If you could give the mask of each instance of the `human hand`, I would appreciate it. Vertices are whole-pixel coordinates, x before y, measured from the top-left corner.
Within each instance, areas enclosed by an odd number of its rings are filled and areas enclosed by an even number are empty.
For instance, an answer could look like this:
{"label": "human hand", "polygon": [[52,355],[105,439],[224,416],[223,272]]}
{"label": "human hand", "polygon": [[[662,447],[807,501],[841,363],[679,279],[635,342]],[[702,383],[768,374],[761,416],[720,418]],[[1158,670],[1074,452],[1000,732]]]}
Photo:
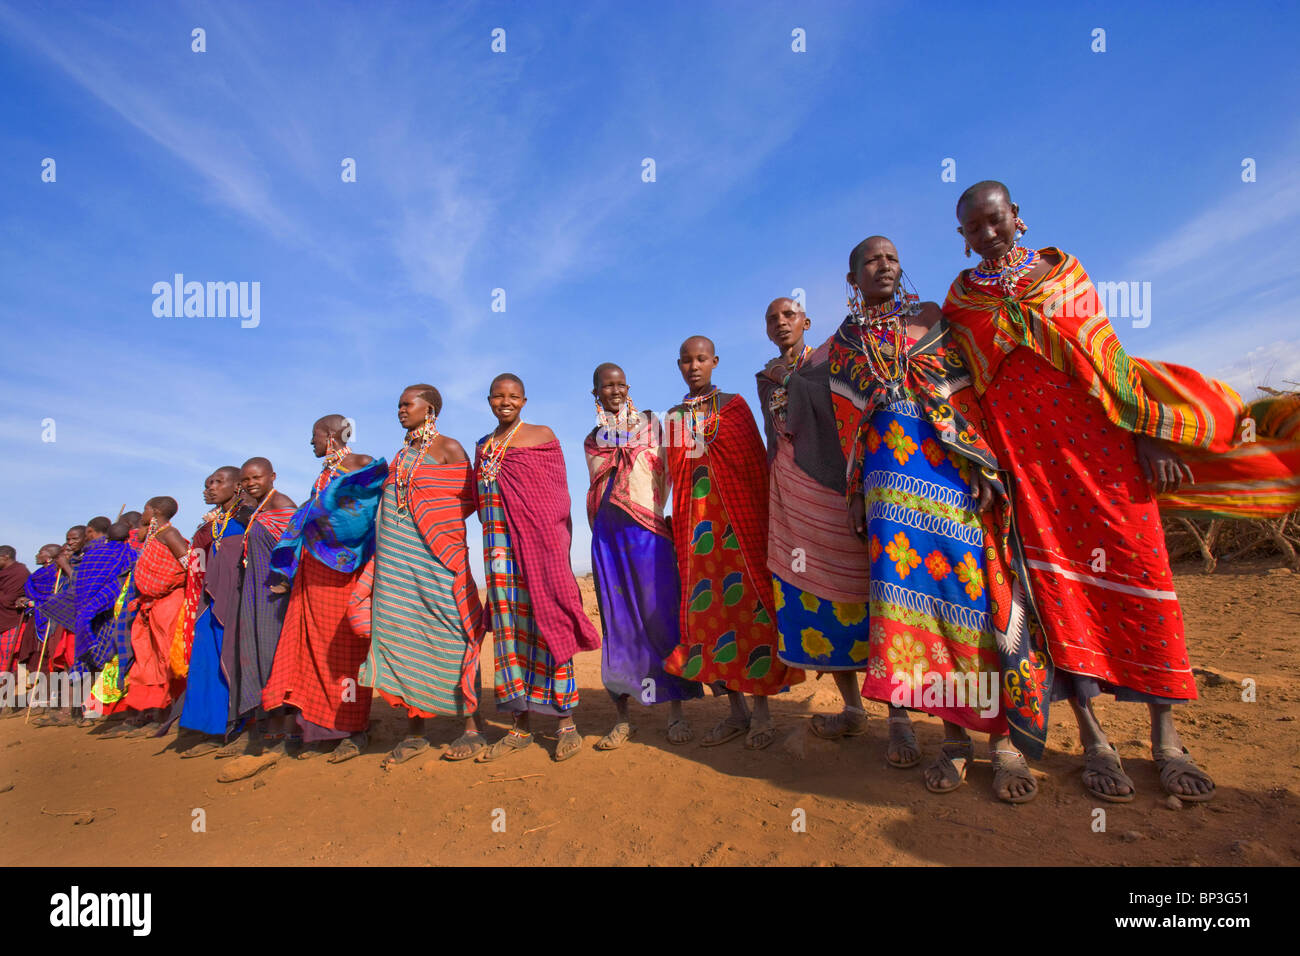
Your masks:
{"label": "human hand", "polygon": [[859,539],[865,542],[867,540],[864,495],[855,493],[851,498],[848,505],[848,521],[850,529]]}
{"label": "human hand", "polygon": [[994,487],[978,468],[972,468],[971,475],[971,494],[976,500],[976,511],[981,512],[988,511],[992,506],[995,499]]}
{"label": "human hand", "polygon": [[1136,441],[1138,459],[1142,467],[1144,476],[1158,494],[1174,492],[1180,488],[1184,478],[1190,484],[1194,482],[1192,472],[1179,456],[1169,449],[1164,443],[1142,436],[1137,436]]}

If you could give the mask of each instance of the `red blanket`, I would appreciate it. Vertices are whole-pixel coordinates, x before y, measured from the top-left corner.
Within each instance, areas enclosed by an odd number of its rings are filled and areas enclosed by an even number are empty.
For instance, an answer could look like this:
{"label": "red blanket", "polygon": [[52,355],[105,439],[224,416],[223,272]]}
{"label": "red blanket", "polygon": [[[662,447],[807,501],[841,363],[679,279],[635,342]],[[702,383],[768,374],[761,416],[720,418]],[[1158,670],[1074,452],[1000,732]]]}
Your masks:
{"label": "red blanket", "polygon": [[155,537],[145,545],[138,558],[134,573],[134,583],[143,605],[160,598],[186,583],[186,570],[165,544]]}
{"label": "red blanket", "polygon": [[[717,433],[708,446],[710,473],[736,535],[748,574],[772,620],[776,619],[767,561],[767,539],[769,523],[769,488],[768,459],[751,411],[744,398],[737,393],[720,409]],[[670,454],[670,468],[674,469],[674,488],[689,491],[689,470],[695,460],[674,450]],[[674,497],[674,512],[679,509]]]}
{"label": "red blanket", "polygon": [[[558,665],[567,662],[580,650],[592,650],[600,648],[600,636],[584,612],[570,558],[572,523],[564,457],[558,439],[537,446],[508,449],[497,476],[519,573],[529,593],[535,627]],[[475,469],[477,478],[480,457],[476,455]]]}
{"label": "red blanket", "polygon": [[371,643],[368,635],[357,634],[349,620],[349,603],[364,569],[347,574],[325,566],[313,556],[306,553],[295,576],[271,672],[262,696],[263,707],[268,711],[282,705],[295,706],[306,720],[323,727],[354,734],[368,726],[372,690],[357,685],[357,676]]}

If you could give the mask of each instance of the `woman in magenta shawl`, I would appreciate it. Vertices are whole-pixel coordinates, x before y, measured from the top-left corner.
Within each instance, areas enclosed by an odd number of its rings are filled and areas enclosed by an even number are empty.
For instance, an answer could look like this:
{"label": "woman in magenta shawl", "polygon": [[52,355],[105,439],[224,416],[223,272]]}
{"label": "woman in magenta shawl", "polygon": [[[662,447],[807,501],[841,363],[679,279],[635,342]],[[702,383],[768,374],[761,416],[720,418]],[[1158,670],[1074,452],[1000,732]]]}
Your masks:
{"label": "woman in magenta shawl", "polygon": [[485,617],[494,635],[494,683],[498,709],[511,712],[514,720],[510,733],[476,758],[480,761],[496,760],[532,744],[530,718],[534,712],[559,717],[556,761],[575,757],[582,745],[572,715],[579,699],[572,657],[580,650],[599,649],[600,637],[584,612],[570,561],[572,526],[565,465],[559,442],[548,427],[523,423],[520,416],[526,401],[522,380],[509,372],[494,378],[487,398],[499,425],[477,442],[475,454],[475,471],[483,536],[486,582]]}

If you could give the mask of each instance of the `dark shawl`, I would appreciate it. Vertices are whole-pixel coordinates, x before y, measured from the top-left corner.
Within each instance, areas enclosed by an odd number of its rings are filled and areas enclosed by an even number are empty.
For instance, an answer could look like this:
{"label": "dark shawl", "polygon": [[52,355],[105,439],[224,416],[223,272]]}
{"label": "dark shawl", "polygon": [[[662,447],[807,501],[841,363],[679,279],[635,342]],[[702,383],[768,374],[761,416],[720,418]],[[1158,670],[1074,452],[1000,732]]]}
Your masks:
{"label": "dark shawl", "polygon": [[289,593],[275,594],[269,588],[270,558],[278,537],[258,521],[247,532],[247,567],[242,567],[240,550],[234,547],[236,537],[224,537],[219,560],[208,564],[209,581],[215,566],[220,567],[228,552],[234,556],[239,585],[227,594],[227,603],[217,618],[225,624],[221,663],[230,689],[230,720],[235,721],[248,714],[260,711],[263,690],[269,678],[289,597]]}
{"label": "dark shawl", "polygon": [[26,581],[30,575],[26,566],[16,561],[0,571],[0,631],[8,631],[18,626],[22,618],[21,612],[13,605],[24,594]]}
{"label": "dark shawl", "polygon": [[[844,494],[846,487],[846,461],[837,430],[837,422],[831,396],[828,342],[814,351],[800,368],[787,377],[786,430],[792,440],[795,464],[819,484]],[[770,409],[771,396],[779,386],[761,371],[756,376],[759,401],[763,416],[769,465],[774,458],[779,440]]]}

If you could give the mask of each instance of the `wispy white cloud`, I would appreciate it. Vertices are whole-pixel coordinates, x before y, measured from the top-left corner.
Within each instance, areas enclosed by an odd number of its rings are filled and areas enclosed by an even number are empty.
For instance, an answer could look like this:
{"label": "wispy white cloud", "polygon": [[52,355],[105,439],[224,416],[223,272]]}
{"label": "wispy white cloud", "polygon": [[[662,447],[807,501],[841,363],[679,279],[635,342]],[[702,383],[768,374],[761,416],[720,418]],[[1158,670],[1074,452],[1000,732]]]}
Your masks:
{"label": "wispy white cloud", "polygon": [[1234,387],[1247,401],[1256,395],[1261,386],[1284,390],[1294,390],[1300,387],[1300,338],[1273,342],[1250,349],[1245,355],[1214,368],[1211,375]]}
{"label": "wispy white cloud", "polygon": [[[1229,193],[1211,207],[1193,217],[1135,261],[1133,270],[1141,276],[1160,276],[1169,273],[1180,273],[1204,261],[1222,256],[1245,242],[1261,235],[1275,236],[1277,228],[1300,219],[1300,172],[1290,168],[1277,171],[1261,181],[1234,184]],[[1232,274],[1222,270],[1219,274],[1222,279],[1230,279]]]}

